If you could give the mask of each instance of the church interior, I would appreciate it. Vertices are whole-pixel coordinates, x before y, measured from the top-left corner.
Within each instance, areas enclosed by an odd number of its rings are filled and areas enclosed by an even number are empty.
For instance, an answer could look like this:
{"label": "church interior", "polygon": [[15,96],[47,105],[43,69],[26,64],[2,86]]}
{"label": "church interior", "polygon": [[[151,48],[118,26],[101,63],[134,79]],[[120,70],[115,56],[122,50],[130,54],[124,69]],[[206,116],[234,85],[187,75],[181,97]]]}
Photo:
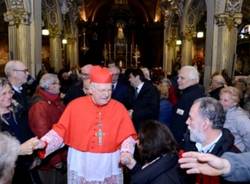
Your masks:
{"label": "church interior", "polygon": [[0,0],[0,57],[1,73],[3,73],[3,66],[10,60],[21,60],[27,65],[31,74],[36,75],[44,65],[49,65],[56,73],[63,68],[72,68],[88,64],[100,64],[106,66],[110,63],[116,63],[119,67],[124,68],[145,66],[150,69],[161,68],[168,75],[172,75],[177,65],[196,65],[204,77],[204,85],[213,72],[225,70],[230,76],[237,75],[248,75],[250,71],[249,49],[250,41],[250,1],[246,0],[122,0],[34,0]]}

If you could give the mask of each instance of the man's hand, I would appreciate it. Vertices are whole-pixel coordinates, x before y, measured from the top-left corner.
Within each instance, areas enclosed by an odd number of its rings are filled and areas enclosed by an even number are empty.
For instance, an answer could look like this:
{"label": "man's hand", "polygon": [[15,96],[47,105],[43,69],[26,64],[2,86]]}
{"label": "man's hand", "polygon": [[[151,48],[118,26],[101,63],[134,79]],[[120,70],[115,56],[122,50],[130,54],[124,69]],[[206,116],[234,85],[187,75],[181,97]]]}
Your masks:
{"label": "man's hand", "polygon": [[211,154],[207,154],[196,152],[186,152],[182,154],[182,158],[179,159],[180,167],[184,169],[187,169],[187,174],[203,174],[211,176],[217,176],[229,173],[231,168],[231,166],[228,160],[220,158],[216,156]]}

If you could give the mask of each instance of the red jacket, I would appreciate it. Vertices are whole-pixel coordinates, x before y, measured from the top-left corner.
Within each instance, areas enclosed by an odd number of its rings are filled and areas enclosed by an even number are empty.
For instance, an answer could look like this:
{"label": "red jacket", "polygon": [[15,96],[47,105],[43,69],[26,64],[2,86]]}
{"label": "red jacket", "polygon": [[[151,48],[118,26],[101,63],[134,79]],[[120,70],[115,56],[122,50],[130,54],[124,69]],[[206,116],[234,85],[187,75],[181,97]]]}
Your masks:
{"label": "red jacket", "polygon": [[[32,99],[32,105],[29,111],[29,124],[32,131],[39,138],[46,134],[59,119],[65,108],[65,107],[61,101],[59,95],[54,95],[47,92],[41,88],[38,88]],[[55,166],[57,164],[61,162],[66,160],[66,150],[60,150],[60,151],[53,154],[43,161],[45,163],[43,164],[42,165],[42,169],[48,169]]]}

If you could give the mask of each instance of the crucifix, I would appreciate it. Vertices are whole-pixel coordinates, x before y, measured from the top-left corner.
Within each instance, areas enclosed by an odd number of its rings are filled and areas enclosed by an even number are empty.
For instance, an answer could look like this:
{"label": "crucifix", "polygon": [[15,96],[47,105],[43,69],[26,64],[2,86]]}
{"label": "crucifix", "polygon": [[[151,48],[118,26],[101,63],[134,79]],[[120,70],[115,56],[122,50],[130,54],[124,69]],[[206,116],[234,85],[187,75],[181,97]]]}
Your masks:
{"label": "crucifix", "polygon": [[98,122],[97,127],[98,125],[98,131],[96,132],[96,136],[98,139],[98,145],[102,145],[103,143],[103,137],[105,134],[102,129],[101,113],[102,112],[99,112],[98,115]]}

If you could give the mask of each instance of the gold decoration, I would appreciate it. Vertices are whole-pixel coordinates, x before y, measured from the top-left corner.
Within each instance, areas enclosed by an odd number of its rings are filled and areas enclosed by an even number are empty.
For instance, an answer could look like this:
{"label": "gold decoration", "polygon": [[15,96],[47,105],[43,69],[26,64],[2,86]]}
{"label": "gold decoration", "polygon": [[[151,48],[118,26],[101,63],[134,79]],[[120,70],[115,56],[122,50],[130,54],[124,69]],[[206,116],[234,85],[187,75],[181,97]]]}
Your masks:
{"label": "gold decoration", "polygon": [[176,38],[173,37],[169,39],[168,38],[167,42],[166,42],[168,47],[170,47],[174,48],[176,45]]}
{"label": "gold decoration", "polygon": [[187,25],[186,27],[185,25],[184,35],[184,39],[189,40],[187,41],[191,41],[192,40],[194,35],[195,35],[195,31],[193,30],[195,30],[193,25]]}
{"label": "gold decoration", "polygon": [[224,26],[226,25],[230,31],[233,27],[237,27],[240,23],[241,25],[242,17],[242,13],[236,13],[232,14],[226,13],[223,13],[215,15],[217,25],[220,26]]}
{"label": "gold decoration", "polygon": [[19,26],[20,24],[29,25],[30,23],[30,13],[29,13],[26,11],[22,9],[13,9],[9,11],[8,10],[5,14],[4,12],[4,20],[7,22],[9,22],[9,25],[14,25]]}
{"label": "gold decoration", "polygon": [[53,37],[60,36],[61,35],[61,31],[59,27],[56,25],[51,25],[50,23],[49,27],[50,37],[55,38]]}

